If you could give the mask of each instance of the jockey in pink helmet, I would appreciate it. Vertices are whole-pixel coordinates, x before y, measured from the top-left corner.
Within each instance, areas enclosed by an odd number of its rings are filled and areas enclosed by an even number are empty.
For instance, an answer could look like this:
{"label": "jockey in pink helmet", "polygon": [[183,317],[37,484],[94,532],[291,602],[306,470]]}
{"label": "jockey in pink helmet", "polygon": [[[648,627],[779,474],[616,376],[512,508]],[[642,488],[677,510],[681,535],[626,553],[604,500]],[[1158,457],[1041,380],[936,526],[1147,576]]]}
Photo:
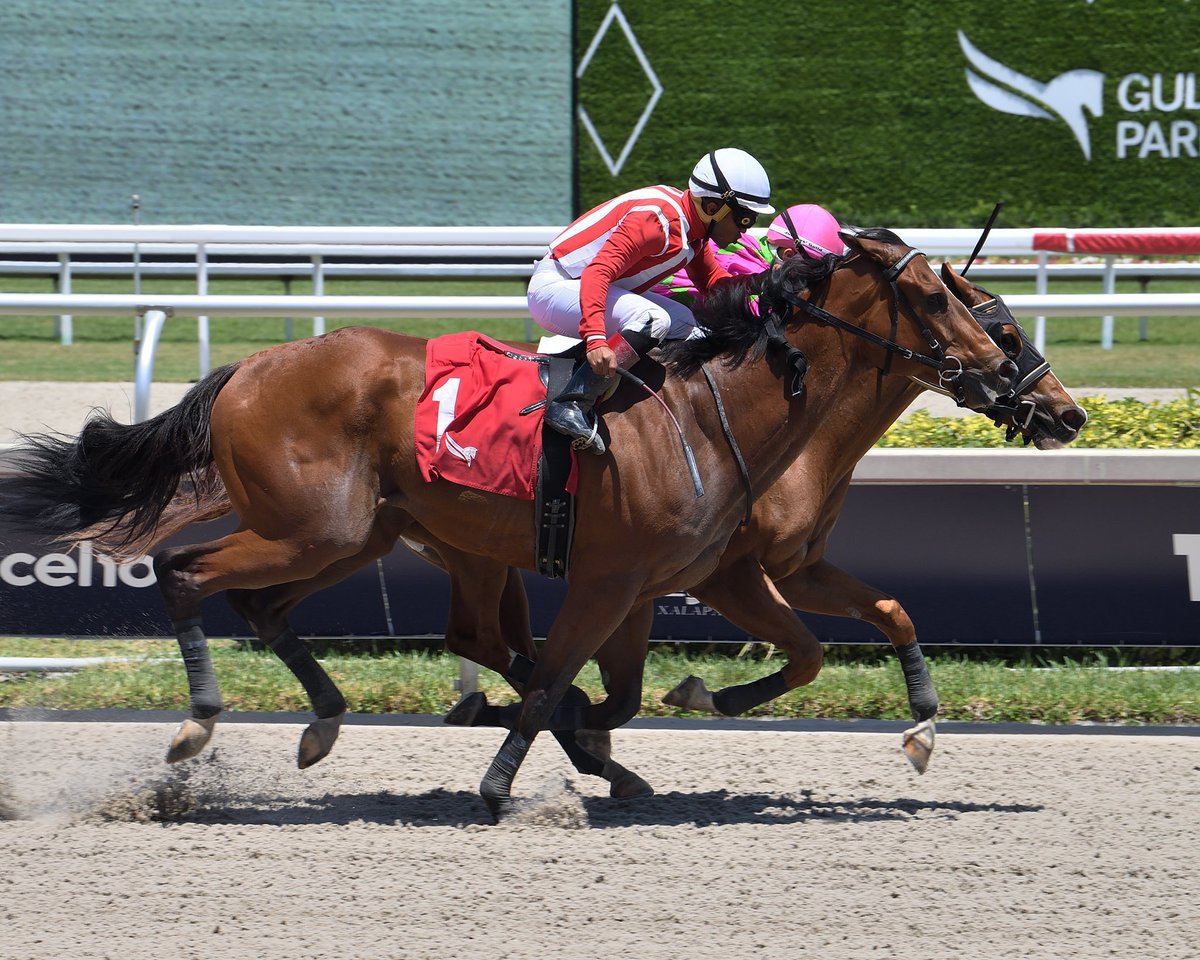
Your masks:
{"label": "jockey in pink helmet", "polygon": [[[714,251],[717,262],[733,276],[761,273],[777,261],[789,258],[799,252],[817,260],[831,254],[843,254],[846,248],[838,233],[841,228],[837,219],[827,209],[815,204],[798,204],[787,208],[773,220],[761,240],[745,233],[732,243]],[[699,292],[684,269],[658,283],[653,292],[686,302],[694,302]]]}

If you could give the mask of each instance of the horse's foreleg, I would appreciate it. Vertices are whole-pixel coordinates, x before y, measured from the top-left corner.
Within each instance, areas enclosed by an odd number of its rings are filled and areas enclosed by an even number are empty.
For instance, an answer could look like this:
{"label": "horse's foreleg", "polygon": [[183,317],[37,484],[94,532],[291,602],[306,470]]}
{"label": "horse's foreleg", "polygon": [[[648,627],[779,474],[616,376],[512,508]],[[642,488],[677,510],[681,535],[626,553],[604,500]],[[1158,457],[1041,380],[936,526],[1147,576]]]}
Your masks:
{"label": "horse's foreleg", "polygon": [[866,584],[825,560],[821,560],[779,581],[777,585],[782,594],[793,607],[806,611],[865,620],[882,631],[896,651],[902,667],[911,713],[917,725],[904,732],[903,747],[915,769],[923,773],[927,767],[934,745],[935,734],[934,719],[939,709],[939,699],[916,638],[915,629],[907,613],[895,598]]}
{"label": "horse's foreleg", "polygon": [[612,759],[610,731],[632,719],[641,707],[644,665],[653,618],[653,603],[647,603],[633,609],[614,633],[595,654],[608,698],[588,709],[585,722],[590,729],[578,731],[577,737],[587,748],[604,760],[602,776],[610,782],[610,796],[620,799],[633,799],[651,796],[654,791],[648,782]]}
{"label": "horse's foreleg", "polygon": [[480,793],[496,821],[510,804],[512,783],[538,732],[546,727],[580,669],[620,624],[636,599],[639,584],[622,577],[588,575],[588,571],[577,564],[571,587],[558,614],[528,683],[515,729],[511,731],[481,782]]}
{"label": "horse's foreleg", "polygon": [[788,656],[788,662],[781,670],[752,682],[728,687],[714,693],[708,691],[701,679],[693,676],[686,679],[663,698],[663,703],[691,710],[736,716],[778,697],[789,690],[812,682],[820,671],[823,661],[823,649],[818,639],[799,619],[756,560],[747,557],[725,567],[694,591],[694,595],[751,635],[782,647]]}
{"label": "horse's foreleg", "polygon": [[[529,618],[528,601],[520,571],[481,557],[469,555],[439,543],[426,559],[446,570],[451,580],[451,604],[446,636],[448,650],[497,672],[522,696],[537,656]],[[447,716],[445,721],[453,725],[514,727],[520,704],[505,707],[489,705],[484,694],[466,694]],[[604,776],[605,762],[577,742],[573,731],[579,722],[573,717],[552,722],[553,734],[576,770],[583,775]],[[570,688],[563,707],[576,712],[589,704],[585,693],[576,687]]]}
{"label": "horse's foreleg", "polygon": [[897,653],[903,669],[910,707],[914,720],[921,721],[932,719],[938,711],[938,697],[917,642],[914,626],[906,611],[894,597],[866,584],[827,561],[822,560],[779,581],[777,587],[786,600],[796,609],[829,615],[865,620],[883,632]]}

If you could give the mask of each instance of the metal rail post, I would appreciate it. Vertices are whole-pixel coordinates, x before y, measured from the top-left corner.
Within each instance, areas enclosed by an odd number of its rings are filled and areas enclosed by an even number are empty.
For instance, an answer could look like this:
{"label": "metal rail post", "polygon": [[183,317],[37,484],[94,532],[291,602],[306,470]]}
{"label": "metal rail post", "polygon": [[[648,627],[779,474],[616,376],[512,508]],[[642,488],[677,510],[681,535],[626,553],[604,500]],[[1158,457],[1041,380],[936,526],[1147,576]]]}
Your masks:
{"label": "metal rail post", "polygon": [[[1106,315],[1102,319],[1101,343],[1102,349],[1111,350],[1114,343],[1114,330],[1115,320],[1113,315]],[[1105,267],[1103,291],[1107,296],[1115,293],[1115,257],[1108,255],[1105,259]]]}
{"label": "metal rail post", "polygon": [[[69,253],[60,253],[59,257],[58,292],[65,294],[71,294],[72,278],[72,270],[70,257]],[[73,317],[69,313],[58,316],[58,333],[61,345],[68,346],[73,345]]]}
{"label": "metal rail post", "polygon": [[[206,315],[197,316],[198,349],[199,353],[199,377],[203,378],[210,370],[210,342],[209,319]],[[197,246],[196,256],[197,274],[197,294],[202,295],[208,294],[208,266],[206,245],[200,242]]]}
{"label": "metal rail post", "polygon": [[149,399],[157,344],[167,317],[167,311],[159,308],[150,308],[145,311],[144,322],[144,330],[137,357],[135,381],[135,399],[134,422],[141,422],[149,418]]}

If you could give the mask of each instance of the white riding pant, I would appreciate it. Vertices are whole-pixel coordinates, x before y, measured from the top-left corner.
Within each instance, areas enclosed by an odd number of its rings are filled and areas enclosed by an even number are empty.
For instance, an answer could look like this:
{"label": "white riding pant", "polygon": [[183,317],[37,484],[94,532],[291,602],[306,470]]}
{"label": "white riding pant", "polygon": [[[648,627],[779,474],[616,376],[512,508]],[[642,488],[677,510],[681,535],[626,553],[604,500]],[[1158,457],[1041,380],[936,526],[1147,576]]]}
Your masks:
{"label": "white riding pant", "polygon": [[[605,307],[606,334],[610,336],[618,331],[635,331],[648,333],[657,340],[687,338],[695,328],[695,321],[690,307],[652,292],[636,293],[613,283],[609,289]],[[547,256],[537,263],[528,288],[528,305],[534,321],[544,329],[554,334],[578,338],[582,319],[580,300],[581,279],[572,278],[553,258]]]}

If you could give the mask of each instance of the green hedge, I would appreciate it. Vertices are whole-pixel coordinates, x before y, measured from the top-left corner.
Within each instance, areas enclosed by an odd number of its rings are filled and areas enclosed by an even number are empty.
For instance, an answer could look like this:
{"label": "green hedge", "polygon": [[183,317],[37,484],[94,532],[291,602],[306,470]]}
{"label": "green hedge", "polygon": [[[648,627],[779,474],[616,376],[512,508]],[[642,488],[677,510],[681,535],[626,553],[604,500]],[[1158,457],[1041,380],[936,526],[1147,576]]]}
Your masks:
{"label": "green hedge", "polygon": [[[582,124],[578,131],[580,202],[583,210],[625,190],[655,183],[684,184],[694,162],[714,146],[740,146],[757,154],[769,171],[779,203],[822,202],[844,221],[864,225],[939,227],[981,225],[997,198],[1007,202],[999,227],[1185,225],[1196,221],[1195,188],[1200,162],[1194,155],[1197,88],[1189,105],[1186,77],[1198,71],[1194,44],[1200,12],[1194,4],[1136,0],[1087,4],[1081,0],[962,0],[949,4],[926,0],[896,4],[814,0],[801,5],[738,0],[667,4],[652,0],[622,0],[620,6],[664,92],[619,173],[612,175]],[[613,23],[578,81],[578,98],[615,159],[652,94],[651,85],[617,23]],[[1005,84],[976,63],[972,71],[1022,114],[992,108],[973,93],[966,78],[971,62],[959,44],[959,30],[988,59],[1029,79]],[[612,4],[610,0],[578,0],[575,59],[583,58]],[[1081,70],[1103,73],[1101,116],[1085,115],[1064,85],[1089,83],[1088,76],[1060,77]],[[1141,158],[1140,147],[1118,158],[1119,131],[1154,124],[1165,137],[1164,146]],[[1149,103],[1146,110],[1118,92],[1125,78],[1141,74],[1133,93],[1146,98],[1157,73],[1167,111]],[[1084,120],[1091,153],[1089,160],[1066,117]],[[1052,85],[1039,105],[1038,86]]]}
{"label": "green hedge", "polygon": [[[1084,397],[1077,401],[1088,413],[1089,421],[1072,446],[1093,448],[1200,449],[1200,391],[1190,390],[1186,398],[1167,402],[1142,402],[1135,399],[1109,400],[1103,397]],[[875,446],[905,448],[930,447],[1005,447],[1004,431],[982,416],[948,417],[933,416],[923,411],[916,411],[894,425]],[[1011,444],[1021,445],[1017,438]]]}

